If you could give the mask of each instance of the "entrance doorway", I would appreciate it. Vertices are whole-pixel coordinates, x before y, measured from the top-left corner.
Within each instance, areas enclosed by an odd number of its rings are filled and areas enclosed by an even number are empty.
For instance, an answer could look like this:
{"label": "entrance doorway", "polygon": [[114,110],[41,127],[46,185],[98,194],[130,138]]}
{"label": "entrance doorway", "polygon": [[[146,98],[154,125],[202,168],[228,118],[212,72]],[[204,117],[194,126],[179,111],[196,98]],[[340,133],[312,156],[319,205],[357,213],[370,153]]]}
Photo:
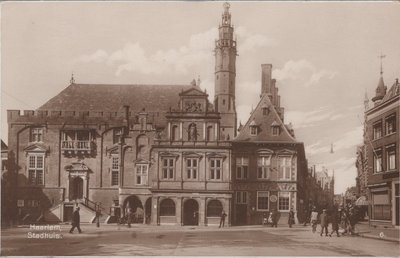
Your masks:
{"label": "entrance doorway", "polygon": [[184,204],[183,219],[183,225],[198,225],[199,223],[199,206],[196,200],[192,199],[188,199]]}
{"label": "entrance doorway", "polygon": [[83,179],[80,177],[76,177],[72,179],[70,186],[70,200],[84,199],[83,198]]}
{"label": "entrance doorway", "polygon": [[400,190],[399,188],[400,184],[395,184],[395,225],[398,226],[400,225],[400,217],[399,213],[400,205]]}
{"label": "entrance doorway", "polygon": [[247,224],[247,205],[237,204],[236,207],[236,225],[243,225]]}
{"label": "entrance doorway", "polygon": [[144,211],[143,206],[140,200],[137,196],[134,195],[128,196],[124,202],[123,209],[123,214],[126,215],[128,211],[129,207],[130,208],[133,216],[132,219],[132,223],[143,223],[144,217]]}

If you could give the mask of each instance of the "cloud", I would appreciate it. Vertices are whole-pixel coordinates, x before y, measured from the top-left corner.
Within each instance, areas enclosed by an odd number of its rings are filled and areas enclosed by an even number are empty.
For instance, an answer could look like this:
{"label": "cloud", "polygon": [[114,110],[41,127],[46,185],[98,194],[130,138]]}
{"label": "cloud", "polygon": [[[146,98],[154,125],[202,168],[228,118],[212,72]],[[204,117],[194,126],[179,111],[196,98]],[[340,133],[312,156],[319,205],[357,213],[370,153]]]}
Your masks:
{"label": "cloud", "polygon": [[[91,54],[85,54],[75,59],[76,62],[87,63],[95,62],[96,63],[105,63],[116,68],[115,75],[119,76],[126,71],[133,71],[145,74],[166,74],[170,73],[179,74],[186,74],[197,66],[208,66],[212,67],[214,63],[214,58],[213,53],[215,41],[218,37],[218,29],[215,27],[206,31],[192,35],[189,39],[187,44],[179,47],[163,50],[159,50],[154,53],[148,53],[145,46],[138,42],[131,42],[127,43],[120,49],[109,52],[103,49],[100,49]],[[239,51],[243,52],[255,50],[260,47],[275,45],[275,41],[261,34],[252,34],[243,27],[239,27],[237,31],[238,39],[241,42]]]}
{"label": "cloud", "polygon": [[317,109],[309,111],[290,111],[286,112],[286,121],[291,121],[295,129],[296,128],[303,128],[308,127],[315,126],[319,124],[319,122],[324,122],[328,120],[332,117],[335,112],[327,107],[321,107]]}
{"label": "cloud", "polygon": [[241,26],[240,26],[236,28],[236,35],[237,35],[240,42],[240,45],[238,42],[238,48],[239,52],[244,52],[254,50],[261,47],[270,47],[275,46],[279,43],[274,39],[270,38],[263,34],[257,34],[259,33],[254,34],[248,31],[245,27]]}
{"label": "cloud", "polygon": [[363,143],[363,126],[359,126],[344,134],[343,135],[338,141],[334,142],[334,150],[337,151],[341,150],[355,147]]}
{"label": "cloud", "polygon": [[284,65],[282,69],[276,69],[273,71],[274,77],[279,81],[293,81],[297,85],[301,85],[307,87],[318,85],[323,79],[333,79],[338,72],[322,69],[317,69],[310,61],[303,59],[298,61],[291,60],[287,61]]}
{"label": "cloud", "polygon": [[330,147],[328,146],[322,146],[321,141],[319,141],[315,143],[310,145],[305,146],[305,150],[306,154],[312,156],[316,154],[323,153],[328,153],[330,151]]}

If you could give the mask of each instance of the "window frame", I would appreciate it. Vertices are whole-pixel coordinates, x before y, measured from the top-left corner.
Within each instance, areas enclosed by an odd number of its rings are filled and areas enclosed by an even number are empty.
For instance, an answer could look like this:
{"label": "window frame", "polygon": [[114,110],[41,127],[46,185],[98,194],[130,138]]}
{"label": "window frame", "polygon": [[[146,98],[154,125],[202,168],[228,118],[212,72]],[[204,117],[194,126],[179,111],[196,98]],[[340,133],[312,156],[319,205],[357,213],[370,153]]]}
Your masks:
{"label": "window frame", "polygon": [[254,125],[250,126],[250,135],[253,136],[257,136],[258,134],[258,127]]}
{"label": "window frame", "polygon": [[[396,133],[396,114],[394,113],[395,114],[388,115],[385,119],[385,135],[388,135]],[[392,124],[392,129],[390,132],[389,129],[389,124]]]}
{"label": "window frame", "polygon": [[[160,216],[171,217],[175,217],[177,212],[176,211],[176,204],[174,200],[170,198],[164,198],[160,203]],[[164,207],[163,206],[164,202],[167,202],[165,201],[171,202],[169,203],[173,204],[173,215],[171,211],[172,211],[172,205],[171,205]]]}
{"label": "window frame", "polygon": [[43,127],[31,127],[30,130],[30,142],[43,142],[43,140],[44,132]]}
{"label": "window frame", "polygon": [[[186,158],[185,159],[185,173],[186,171],[185,177],[187,180],[194,181],[198,181],[199,175],[199,158],[192,157],[188,157]],[[196,163],[196,166],[193,166],[193,161],[197,162]],[[189,160],[191,162],[190,167],[188,164]],[[196,176],[193,176],[194,175]]]}
{"label": "window frame", "polygon": [[[144,186],[148,185],[148,184],[149,164],[145,163],[137,163],[135,167],[135,185],[139,185]],[[142,168],[146,168],[146,170],[144,172]],[[140,183],[138,183],[138,178],[140,178]]]}
{"label": "window frame", "polygon": [[[283,181],[290,181],[291,179],[292,171],[293,173],[292,168],[293,156],[281,155],[282,156],[278,156],[278,180]],[[289,161],[289,165],[288,165],[285,163],[282,167],[282,159],[286,160],[287,158]],[[281,171],[283,167],[284,171],[282,173]],[[281,179],[281,174],[283,174],[283,176]],[[289,168],[289,171],[286,169]]]}
{"label": "window frame", "polygon": [[272,126],[272,135],[275,136],[279,136],[281,132],[281,130],[280,126],[276,125],[274,126]]}
{"label": "window frame", "polygon": [[[384,172],[383,163],[383,152],[381,148],[380,148],[373,150],[373,170],[374,174],[376,174]],[[377,166],[377,163],[380,159],[380,165],[381,166]],[[379,171],[377,168],[379,167]]]}
{"label": "window frame", "polygon": [[[286,191],[281,191],[283,192],[278,192],[278,204],[277,202],[278,211],[290,211],[291,196],[290,192]],[[281,195],[284,193],[288,195],[288,200],[287,209],[281,209]]]}
{"label": "window frame", "polygon": [[[28,184],[34,186],[44,186],[45,184],[45,154],[43,153],[28,153],[27,156],[27,171],[28,177],[27,175],[28,180]],[[41,163],[41,167],[38,167],[38,160],[39,156],[42,160]],[[40,180],[38,176],[39,175],[41,175],[41,181],[38,180]],[[33,160],[30,158],[34,158],[33,163],[31,161]]]}
{"label": "window frame", "polygon": [[[221,181],[223,177],[222,175],[223,171],[223,159],[221,158],[210,158],[209,161],[209,180],[214,181]],[[218,163],[219,165],[219,166],[217,165]],[[218,176],[219,174],[219,178]]]}
{"label": "window frame", "polygon": [[120,128],[114,128],[113,131],[113,144],[118,144],[122,138],[123,133],[123,129],[119,127]]}
{"label": "window frame", "polygon": [[[161,167],[161,179],[164,180],[174,180],[175,178],[175,158],[171,157],[162,157],[161,162],[162,162]],[[166,160],[167,164],[165,166],[165,162]],[[172,166],[171,164],[172,161]],[[166,177],[164,176],[166,175]],[[166,171],[166,174],[165,173]]]}
{"label": "window frame", "polygon": [[[119,156],[115,155],[114,154],[111,158],[111,186],[119,186],[119,173],[120,169],[119,168]],[[116,181],[114,181],[115,179],[116,178]],[[116,173],[116,176],[115,175]]]}
{"label": "window frame", "polygon": [[[396,156],[397,152],[396,150],[396,146],[395,144],[391,144],[391,145],[386,146],[386,167],[388,171],[391,171],[396,170],[397,166],[397,161]],[[394,167],[391,166],[391,157],[393,157],[393,163]]]}
{"label": "window frame", "polygon": [[[269,211],[270,206],[269,204],[270,192],[268,191],[257,191],[257,198],[256,205],[257,211]],[[263,209],[259,207],[259,198],[266,198],[266,203],[267,207],[266,209]],[[267,193],[267,196],[265,197],[266,196],[259,197],[260,193]]]}
{"label": "window frame", "polygon": [[[236,157],[236,179],[241,180],[247,180],[249,177],[248,166],[249,168],[249,158],[247,157],[242,156],[240,157]],[[237,175],[241,174],[240,175],[240,176]],[[240,174],[239,172],[240,170]]]}
{"label": "window frame", "polygon": [[[373,132],[372,139],[374,140],[382,138],[383,136],[382,120],[380,120],[373,123],[372,128],[372,134]],[[379,131],[379,135],[378,133]]]}
{"label": "window frame", "polygon": [[[257,159],[257,179],[262,180],[270,180],[271,176],[271,169],[272,159],[272,155],[265,155],[261,156],[258,156]],[[262,175],[260,178],[260,170]],[[269,164],[266,164],[267,163]]]}
{"label": "window frame", "polygon": [[[216,199],[212,199],[214,200],[210,200],[207,204],[206,216],[207,218],[220,217],[223,209],[223,205],[221,201]],[[218,202],[219,204],[217,208],[217,205],[213,206],[210,206],[211,203],[215,203]],[[210,212],[211,211],[213,212]]]}

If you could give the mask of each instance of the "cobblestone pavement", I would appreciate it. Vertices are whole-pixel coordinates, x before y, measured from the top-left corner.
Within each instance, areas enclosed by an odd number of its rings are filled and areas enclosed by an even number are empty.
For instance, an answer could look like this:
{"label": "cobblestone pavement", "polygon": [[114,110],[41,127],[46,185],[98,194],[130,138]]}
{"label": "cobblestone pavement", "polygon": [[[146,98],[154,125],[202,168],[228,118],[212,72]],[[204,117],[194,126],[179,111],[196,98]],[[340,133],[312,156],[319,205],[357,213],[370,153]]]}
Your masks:
{"label": "cobblestone pavement", "polygon": [[[68,234],[69,226],[64,224],[59,231],[33,231],[28,228],[17,228],[2,230],[1,251],[1,256],[18,255],[38,255],[42,256],[71,255],[119,255],[130,255],[157,255],[180,256],[194,255],[237,256],[245,255],[250,256],[374,256],[383,256],[398,257],[400,253],[398,243],[366,238],[348,236],[344,237],[321,237],[318,233],[312,234],[310,227],[295,227],[290,229],[286,227],[275,228],[256,226],[233,227],[220,229],[215,227],[195,227],[149,226],[135,225],[131,228],[108,225],[97,228],[93,225],[82,225],[83,234]],[[38,239],[28,238],[28,232],[42,233],[41,232],[62,234],[62,239]]]}

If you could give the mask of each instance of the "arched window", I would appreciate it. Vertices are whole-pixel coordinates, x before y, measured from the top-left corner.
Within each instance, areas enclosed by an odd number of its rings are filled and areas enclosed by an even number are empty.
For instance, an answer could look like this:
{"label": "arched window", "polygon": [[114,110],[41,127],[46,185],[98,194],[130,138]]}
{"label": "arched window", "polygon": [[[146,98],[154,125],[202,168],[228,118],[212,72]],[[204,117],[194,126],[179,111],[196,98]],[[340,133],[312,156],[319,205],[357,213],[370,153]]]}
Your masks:
{"label": "arched window", "polygon": [[164,199],[160,204],[160,216],[175,216],[176,209],[175,208],[175,204],[173,200],[169,199]]}
{"label": "arched window", "polygon": [[212,200],[208,203],[207,208],[207,217],[220,217],[223,209],[222,206],[221,202],[217,200]]}

